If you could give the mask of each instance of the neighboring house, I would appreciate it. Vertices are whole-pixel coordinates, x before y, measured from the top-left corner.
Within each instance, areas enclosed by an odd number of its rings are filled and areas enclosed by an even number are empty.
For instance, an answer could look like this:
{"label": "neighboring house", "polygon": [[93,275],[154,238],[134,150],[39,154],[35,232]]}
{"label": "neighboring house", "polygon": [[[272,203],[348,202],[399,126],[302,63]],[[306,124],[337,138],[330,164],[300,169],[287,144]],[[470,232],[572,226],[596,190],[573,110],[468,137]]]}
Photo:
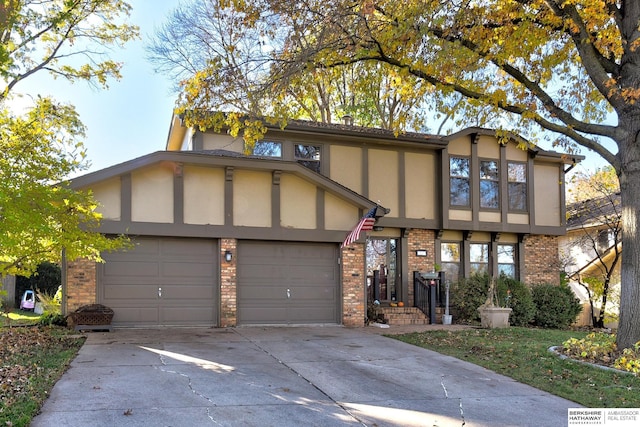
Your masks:
{"label": "neighboring house", "polygon": [[[581,159],[533,147],[515,135],[500,144],[494,131],[474,127],[446,137],[411,133],[395,137],[392,132],[351,126],[292,121],[284,130],[271,126],[264,140],[257,143],[251,155],[243,155],[244,142],[225,133],[206,132],[185,128],[179,118],[174,116],[165,150],[73,179],[72,187],[93,190],[104,218],[100,231],[109,234],[128,234],[137,244],[133,251],[104,254],[105,263],[67,260],[64,305],[70,311],[83,304],[98,302],[113,308],[115,326],[196,325],[221,326],[268,324],[338,324],[361,327],[365,323],[367,288],[375,274],[380,278],[377,291],[383,305],[395,300],[410,306],[414,304],[413,271],[431,271],[438,263],[451,281],[476,271],[503,272],[528,283],[559,282],[558,236],[565,234],[564,170]],[[376,227],[345,248],[341,244],[357,222],[375,206]]]}
{"label": "neighboring house", "polygon": [[[607,306],[607,313],[617,314],[619,308],[615,296],[619,293],[620,285],[620,258],[622,249],[621,238],[621,194],[617,193],[567,205],[567,234],[559,238],[559,250],[570,285],[583,304],[583,310],[576,324],[592,326],[591,310],[588,293],[582,283],[587,283],[591,277],[603,282],[609,270],[611,280]],[[598,299],[594,308],[598,314],[600,298]],[[618,258],[616,268],[611,264]]]}

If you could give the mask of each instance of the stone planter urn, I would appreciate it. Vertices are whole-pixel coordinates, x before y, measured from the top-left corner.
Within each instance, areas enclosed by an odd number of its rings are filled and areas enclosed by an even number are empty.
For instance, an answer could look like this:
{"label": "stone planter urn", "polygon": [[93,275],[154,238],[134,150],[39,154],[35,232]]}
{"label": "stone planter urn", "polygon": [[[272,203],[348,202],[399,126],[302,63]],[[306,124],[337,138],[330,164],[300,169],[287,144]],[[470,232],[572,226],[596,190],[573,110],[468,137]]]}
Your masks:
{"label": "stone planter urn", "polygon": [[481,325],[484,328],[503,328],[509,326],[509,317],[512,310],[511,308],[500,307],[494,306],[482,306],[477,309],[480,315]]}

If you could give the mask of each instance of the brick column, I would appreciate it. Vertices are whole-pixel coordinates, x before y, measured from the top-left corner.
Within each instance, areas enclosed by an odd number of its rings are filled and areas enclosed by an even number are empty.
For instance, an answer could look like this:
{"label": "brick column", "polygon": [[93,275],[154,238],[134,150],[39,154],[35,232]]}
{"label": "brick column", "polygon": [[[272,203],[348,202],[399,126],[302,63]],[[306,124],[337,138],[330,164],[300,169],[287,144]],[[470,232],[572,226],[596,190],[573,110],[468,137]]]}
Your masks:
{"label": "brick column", "polygon": [[[221,274],[220,279],[220,327],[231,327],[237,325],[237,239],[221,239],[220,250],[220,270]],[[226,262],[225,257],[226,250],[233,254],[233,258],[231,262]]]}
{"label": "brick column", "polygon": [[[414,294],[413,271],[429,271],[433,270],[435,261],[435,233],[433,230],[417,229],[412,229],[408,231],[408,252],[407,256],[408,262],[408,271],[405,273],[409,276],[408,285],[408,301],[406,301],[407,306],[412,307],[414,304]],[[427,256],[416,256],[416,249],[427,249]]]}
{"label": "brick column", "polygon": [[529,285],[543,283],[560,284],[560,267],[558,243],[558,236],[532,235],[527,238],[524,242],[524,261],[525,268],[521,275],[523,282]]}
{"label": "brick column", "polygon": [[349,246],[341,249],[342,263],[342,322],[344,326],[351,327],[363,327],[365,323],[366,310],[365,303],[365,294],[366,280],[364,244],[360,243],[354,243]]}
{"label": "brick column", "polygon": [[78,259],[76,260],[67,262],[67,269],[66,300],[66,312],[69,313],[84,305],[96,303],[97,270],[96,262],[85,259]]}

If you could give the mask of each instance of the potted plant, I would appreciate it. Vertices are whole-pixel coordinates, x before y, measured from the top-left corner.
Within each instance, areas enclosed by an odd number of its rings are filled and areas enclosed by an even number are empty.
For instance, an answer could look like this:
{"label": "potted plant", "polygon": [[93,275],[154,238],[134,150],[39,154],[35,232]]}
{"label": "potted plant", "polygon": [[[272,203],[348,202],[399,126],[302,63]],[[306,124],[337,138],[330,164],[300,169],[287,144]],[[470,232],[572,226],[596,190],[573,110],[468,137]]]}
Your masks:
{"label": "potted plant", "polygon": [[487,300],[478,309],[482,327],[489,328],[494,328],[509,327],[509,319],[512,309],[508,307],[503,307],[499,305],[495,277],[490,278]]}

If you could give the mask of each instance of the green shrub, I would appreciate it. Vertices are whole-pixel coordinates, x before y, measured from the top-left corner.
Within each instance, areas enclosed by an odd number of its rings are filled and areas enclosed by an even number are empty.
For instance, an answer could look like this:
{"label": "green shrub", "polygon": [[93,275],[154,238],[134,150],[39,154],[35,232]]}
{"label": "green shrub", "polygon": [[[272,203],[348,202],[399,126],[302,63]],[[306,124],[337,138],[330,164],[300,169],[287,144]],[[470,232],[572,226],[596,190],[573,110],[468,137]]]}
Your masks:
{"label": "green shrub", "polygon": [[509,319],[510,325],[515,326],[528,326],[534,319],[536,312],[536,308],[529,287],[521,282],[502,274],[497,281],[497,292],[500,305],[512,308],[512,312]]}
{"label": "green shrub", "polygon": [[486,301],[489,285],[489,276],[486,274],[475,274],[468,278],[461,278],[451,285],[450,293],[451,305],[454,311],[456,320],[460,322],[475,322],[479,321],[479,315],[476,309]]}
{"label": "green shrub", "polygon": [[535,325],[545,328],[558,329],[565,329],[575,322],[576,318],[582,309],[580,302],[571,289],[567,286],[563,285],[542,284],[532,287],[532,294],[533,300],[536,307],[536,312],[534,320]]}
{"label": "green shrub", "polygon": [[44,326],[67,326],[67,322],[66,317],[61,314],[49,312],[42,315],[39,320],[37,324]]}

